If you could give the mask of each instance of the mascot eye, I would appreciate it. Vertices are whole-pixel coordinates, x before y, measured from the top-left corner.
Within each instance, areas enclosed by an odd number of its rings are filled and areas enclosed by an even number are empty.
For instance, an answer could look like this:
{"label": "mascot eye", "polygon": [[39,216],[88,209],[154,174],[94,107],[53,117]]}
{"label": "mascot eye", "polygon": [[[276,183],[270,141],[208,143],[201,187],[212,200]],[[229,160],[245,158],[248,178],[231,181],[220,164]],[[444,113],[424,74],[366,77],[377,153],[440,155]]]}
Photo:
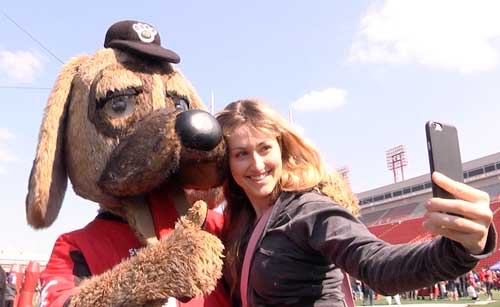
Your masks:
{"label": "mascot eye", "polygon": [[125,117],[131,114],[135,109],[136,104],[135,101],[136,96],[118,96],[110,99],[105,102],[104,107],[104,111],[109,117],[114,118],[118,118]]}
{"label": "mascot eye", "polygon": [[104,97],[97,102],[97,109],[103,111],[106,116],[112,119],[121,118],[127,117],[135,111],[136,107],[136,101],[139,94],[143,92],[141,88],[126,88],[128,89],[113,91],[108,91],[105,97]]}
{"label": "mascot eye", "polygon": [[189,104],[185,98],[180,97],[175,100],[175,109],[178,110],[183,111],[187,111],[189,108]]}
{"label": "mascot eye", "polygon": [[185,111],[189,110],[189,101],[187,97],[179,94],[175,91],[170,90],[166,92],[167,105],[169,105],[173,104],[175,109],[176,110],[181,111]]}

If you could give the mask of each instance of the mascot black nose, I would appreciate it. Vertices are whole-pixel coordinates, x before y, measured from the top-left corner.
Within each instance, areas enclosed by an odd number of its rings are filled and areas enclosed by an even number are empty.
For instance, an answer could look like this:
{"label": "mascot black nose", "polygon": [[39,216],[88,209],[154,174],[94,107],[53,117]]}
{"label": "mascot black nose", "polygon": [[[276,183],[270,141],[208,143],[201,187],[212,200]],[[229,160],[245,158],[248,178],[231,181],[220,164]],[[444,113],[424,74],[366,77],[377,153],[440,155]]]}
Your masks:
{"label": "mascot black nose", "polygon": [[199,150],[209,151],[215,148],[222,140],[222,130],[216,119],[209,113],[201,110],[189,110],[179,114],[176,120],[175,129],[181,140],[183,145],[189,148]]}

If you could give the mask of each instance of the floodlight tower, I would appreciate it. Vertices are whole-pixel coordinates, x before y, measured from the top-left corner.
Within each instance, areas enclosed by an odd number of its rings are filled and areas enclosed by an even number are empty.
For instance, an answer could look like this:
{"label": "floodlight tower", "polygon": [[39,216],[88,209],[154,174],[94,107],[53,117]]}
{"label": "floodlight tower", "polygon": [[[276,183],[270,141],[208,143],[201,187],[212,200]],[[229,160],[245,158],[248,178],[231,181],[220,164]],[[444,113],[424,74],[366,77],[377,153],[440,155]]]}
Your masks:
{"label": "floodlight tower", "polygon": [[336,170],[343,179],[347,184],[350,184],[349,175],[350,170],[349,166],[342,166]]}
{"label": "floodlight tower", "polygon": [[386,151],[386,158],[388,170],[393,171],[394,183],[398,182],[398,178],[397,174],[399,169],[401,176],[401,181],[405,180],[404,179],[404,167],[408,165],[408,162],[406,156],[406,150],[404,145],[400,145]]}

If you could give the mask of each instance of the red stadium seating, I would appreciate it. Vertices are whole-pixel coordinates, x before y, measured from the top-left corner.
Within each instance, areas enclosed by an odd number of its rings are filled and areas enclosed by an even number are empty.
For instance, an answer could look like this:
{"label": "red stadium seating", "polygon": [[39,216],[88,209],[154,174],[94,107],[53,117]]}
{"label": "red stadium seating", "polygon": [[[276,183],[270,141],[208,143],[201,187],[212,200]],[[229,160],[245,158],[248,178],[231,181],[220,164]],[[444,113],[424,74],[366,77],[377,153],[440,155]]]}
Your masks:
{"label": "red stadium seating", "polygon": [[379,222],[379,223],[384,224],[394,222],[398,222],[406,220],[410,218],[411,218],[411,214],[413,211],[418,205],[418,203],[412,203],[407,205],[393,208],[388,210],[388,211]]}
{"label": "red stadium seating", "polygon": [[[392,212],[382,211],[385,214],[379,214],[388,222],[381,225],[368,226],[369,230],[378,237],[386,241],[394,244],[412,242],[416,242],[425,240],[429,240],[432,238],[431,234],[423,229],[422,223],[423,217],[408,219],[415,208],[417,204],[412,204],[411,208],[398,210],[390,209],[389,211],[393,210]],[[477,266],[479,268],[488,267],[500,261],[500,250],[497,248],[491,256],[480,261]],[[496,199],[491,203],[491,207],[494,213],[493,222],[498,232],[500,228],[500,200]],[[396,217],[399,216],[399,221],[395,223],[392,217]],[[408,216],[401,216],[406,213]]]}
{"label": "red stadium seating", "polygon": [[385,232],[389,231],[394,227],[398,225],[396,224],[386,224],[382,225],[378,225],[370,227],[369,228],[370,231],[375,235],[380,238]]}
{"label": "red stadium seating", "polygon": [[366,213],[361,216],[360,219],[365,225],[370,226],[374,225],[378,225],[383,224],[378,221],[387,213],[387,210],[381,210],[371,213]]}
{"label": "red stadium seating", "polygon": [[427,237],[429,233],[425,231],[422,226],[422,218],[413,219],[404,221],[399,224],[395,227],[391,228],[391,230],[386,232],[379,237],[386,241],[394,244],[410,242],[414,242],[418,238]]}

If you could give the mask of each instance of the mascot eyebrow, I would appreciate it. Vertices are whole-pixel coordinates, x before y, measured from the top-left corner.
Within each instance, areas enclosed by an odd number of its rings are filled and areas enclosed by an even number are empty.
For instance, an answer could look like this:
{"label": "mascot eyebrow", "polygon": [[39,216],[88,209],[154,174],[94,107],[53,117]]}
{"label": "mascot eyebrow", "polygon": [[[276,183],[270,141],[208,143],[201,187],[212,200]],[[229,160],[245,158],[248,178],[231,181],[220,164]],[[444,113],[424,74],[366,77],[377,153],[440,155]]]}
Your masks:
{"label": "mascot eyebrow", "polygon": [[96,98],[96,109],[102,109],[108,101],[111,101],[118,98],[118,99],[125,96],[136,96],[143,92],[143,88],[141,87],[130,87],[120,90],[116,89],[112,91],[113,90],[108,90],[105,96],[100,98]]}
{"label": "mascot eyebrow", "polygon": [[143,82],[136,74],[121,67],[118,69],[105,69],[99,72],[92,83],[91,88],[91,95],[94,95],[97,102],[99,102],[107,98],[112,98],[109,96],[118,96],[113,94],[122,91],[129,89],[134,89],[143,92]]}

